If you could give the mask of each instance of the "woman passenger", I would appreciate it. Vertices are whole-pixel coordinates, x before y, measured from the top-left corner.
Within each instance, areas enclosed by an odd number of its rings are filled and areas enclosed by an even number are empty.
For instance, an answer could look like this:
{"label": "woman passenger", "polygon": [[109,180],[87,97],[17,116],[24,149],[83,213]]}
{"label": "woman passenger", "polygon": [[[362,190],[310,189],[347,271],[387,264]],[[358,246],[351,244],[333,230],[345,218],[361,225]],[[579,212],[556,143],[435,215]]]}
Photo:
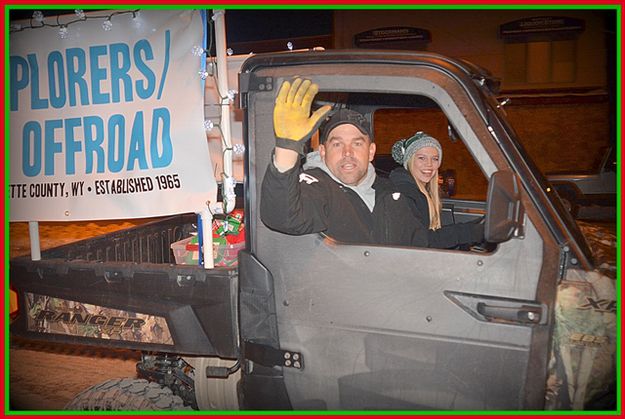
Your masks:
{"label": "woman passenger", "polygon": [[389,177],[399,192],[409,198],[413,214],[426,226],[436,234],[430,234],[430,247],[445,248],[452,248],[462,245],[468,245],[480,243],[484,240],[484,224],[472,222],[447,225],[443,226],[441,222],[441,211],[442,207],[438,182],[438,170],[441,164],[443,154],[441,145],[437,140],[424,132],[420,131],[409,138],[397,141],[392,148],[392,156],[396,162],[404,166],[395,169],[390,173]]}

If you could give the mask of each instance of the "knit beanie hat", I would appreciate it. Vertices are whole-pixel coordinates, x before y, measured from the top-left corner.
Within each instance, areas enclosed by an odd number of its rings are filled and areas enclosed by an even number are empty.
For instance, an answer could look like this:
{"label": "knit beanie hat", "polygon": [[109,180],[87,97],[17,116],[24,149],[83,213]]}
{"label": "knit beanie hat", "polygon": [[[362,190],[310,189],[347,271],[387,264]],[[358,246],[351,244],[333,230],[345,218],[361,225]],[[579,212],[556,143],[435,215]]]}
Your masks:
{"label": "knit beanie hat", "polygon": [[415,152],[425,147],[432,147],[438,150],[439,157],[439,162],[442,162],[443,153],[442,152],[442,148],[439,142],[434,138],[422,131],[420,131],[407,139],[398,140],[392,147],[391,153],[394,160],[398,163],[402,165],[408,170],[407,166],[410,159]]}

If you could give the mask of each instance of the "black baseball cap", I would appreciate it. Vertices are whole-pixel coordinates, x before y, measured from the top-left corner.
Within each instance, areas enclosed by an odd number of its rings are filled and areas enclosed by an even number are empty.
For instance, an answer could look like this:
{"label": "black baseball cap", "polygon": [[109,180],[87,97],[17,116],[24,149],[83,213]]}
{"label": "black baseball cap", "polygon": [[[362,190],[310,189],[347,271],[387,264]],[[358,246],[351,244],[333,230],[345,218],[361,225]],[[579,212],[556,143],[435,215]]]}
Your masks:
{"label": "black baseball cap", "polygon": [[370,129],[370,125],[365,117],[361,114],[352,110],[343,108],[333,112],[327,120],[321,125],[320,134],[320,143],[323,144],[326,140],[329,133],[338,126],[345,124],[350,124],[354,126],[363,134],[367,135],[373,143],[374,140]]}

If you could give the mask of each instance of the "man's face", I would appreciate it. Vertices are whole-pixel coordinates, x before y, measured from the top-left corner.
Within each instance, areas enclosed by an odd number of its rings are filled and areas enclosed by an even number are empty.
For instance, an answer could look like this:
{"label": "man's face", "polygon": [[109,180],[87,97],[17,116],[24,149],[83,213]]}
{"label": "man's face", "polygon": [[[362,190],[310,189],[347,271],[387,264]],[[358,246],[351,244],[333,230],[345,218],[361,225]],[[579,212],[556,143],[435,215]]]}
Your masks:
{"label": "man's face", "polygon": [[362,133],[354,126],[350,124],[342,124],[330,131],[324,144],[320,145],[319,149],[321,157],[332,174],[342,182],[347,185],[354,186],[358,185],[367,174],[368,163],[372,161],[374,157],[376,148],[375,143],[372,143],[368,136]]}

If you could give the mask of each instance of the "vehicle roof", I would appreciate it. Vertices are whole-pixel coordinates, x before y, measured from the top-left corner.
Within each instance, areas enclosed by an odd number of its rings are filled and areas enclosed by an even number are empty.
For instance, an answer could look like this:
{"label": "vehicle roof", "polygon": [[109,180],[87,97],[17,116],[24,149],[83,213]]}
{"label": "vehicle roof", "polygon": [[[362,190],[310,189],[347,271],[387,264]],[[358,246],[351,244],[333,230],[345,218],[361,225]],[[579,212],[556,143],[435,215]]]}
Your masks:
{"label": "vehicle roof", "polygon": [[364,50],[348,49],[346,50],[318,50],[287,52],[281,52],[253,55],[244,62],[241,68],[241,73],[253,72],[265,67],[324,64],[387,64],[416,65],[432,67],[453,75],[462,82],[466,82],[467,78],[480,81],[480,85],[487,87],[494,94],[499,93],[500,81],[487,70],[466,60],[454,58],[435,53],[394,50]]}

